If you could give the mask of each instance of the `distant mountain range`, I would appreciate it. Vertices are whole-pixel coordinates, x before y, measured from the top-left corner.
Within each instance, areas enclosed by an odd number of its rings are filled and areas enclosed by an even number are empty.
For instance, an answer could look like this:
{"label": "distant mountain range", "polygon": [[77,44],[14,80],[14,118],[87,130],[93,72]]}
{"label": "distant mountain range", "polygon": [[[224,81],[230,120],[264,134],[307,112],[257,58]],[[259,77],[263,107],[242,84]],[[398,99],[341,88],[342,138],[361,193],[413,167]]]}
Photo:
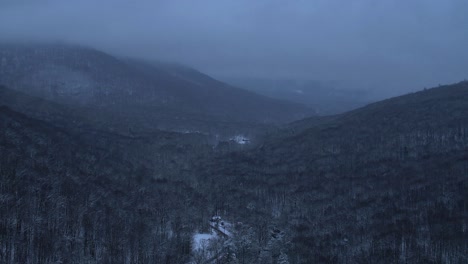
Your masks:
{"label": "distant mountain range", "polygon": [[90,48],[69,45],[23,44],[0,44],[0,83],[12,89],[58,103],[93,108],[97,111],[108,111],[123,120],[137,120],[146,127],[174,130],[193,130],[206,131],[213,130],[216,122],[221,128],[225,122],[269,124],[282,123],[298,119],[311,115],[313,111],[299,104],[268,98],[221,82],[190,68],[174,64],[148,62],[137,60],[119,58]]}
{"label": "distant mountain range", "polygon": [[369,92],[362,89],[356,89],[350,82],[302,80],[284,79],[273,79],[230,77],[221,77],[221,79],[235,86],[239,87],[273,98],[287,100],[306,105],[315,109],[318,115],[326,115],[342,113],[366,105],[374,100]]}

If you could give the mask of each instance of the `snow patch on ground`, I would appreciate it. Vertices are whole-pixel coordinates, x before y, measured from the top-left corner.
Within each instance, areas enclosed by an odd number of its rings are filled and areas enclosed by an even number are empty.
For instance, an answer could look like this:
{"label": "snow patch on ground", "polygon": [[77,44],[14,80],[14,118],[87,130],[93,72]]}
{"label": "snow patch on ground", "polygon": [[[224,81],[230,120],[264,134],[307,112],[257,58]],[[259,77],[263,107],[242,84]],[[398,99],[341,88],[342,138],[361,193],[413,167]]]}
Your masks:
{"label": "snow patch on ground", "polygon": [[201,134],[201,132],[197,130],[179,130],[176,132],[179,132],[185,134],[193,134],[191,133],[197,134]]}
{"label": "snow patch on ground", "polygon": [[196,251],[200,251],[208,247],[210,243],[210,242],[217,238],[217,237],[216,233],[212,232],[211,234],[195,234],[193,237],[193,249]]}
{"label": "snow patch on ground", "polygon": [[220,261],[225,255],[224,248],[226,242],[230,240],[233,236],[233,232],[232,228],[235,227],[230,223],[225,221],[219,216],[213,216],[209,221],[209,226],[211,230],[211,233],[195,233],[192,238],[193,238],[192,251],[192,257],[191,264],[200,263],[222,263],[218,261]]}
{"label": "snow patch on ground", "polygon": [[237,135],[235,136],[230,138],[230,140],[236,142],[238,144],[246,144],[250,143],[250,139],[242,135]]}

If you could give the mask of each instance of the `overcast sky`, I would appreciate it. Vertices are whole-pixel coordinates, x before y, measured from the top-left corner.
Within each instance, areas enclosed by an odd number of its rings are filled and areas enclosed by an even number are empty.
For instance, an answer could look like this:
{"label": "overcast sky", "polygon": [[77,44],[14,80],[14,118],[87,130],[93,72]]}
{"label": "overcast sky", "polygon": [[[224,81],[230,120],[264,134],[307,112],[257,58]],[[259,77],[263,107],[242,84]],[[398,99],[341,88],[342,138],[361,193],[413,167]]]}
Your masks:
{"label": "overcast sky", "polygon": [[462,80],[468,77],[468,1],[462,0],[128,0],[0,0],[0,39],[56,41],[62,41],[87,45],[117,54],[178,62],[190,65],[215,76],[236,76],[330,80],[343,80],[371,84],[375,90],[396,93]]}

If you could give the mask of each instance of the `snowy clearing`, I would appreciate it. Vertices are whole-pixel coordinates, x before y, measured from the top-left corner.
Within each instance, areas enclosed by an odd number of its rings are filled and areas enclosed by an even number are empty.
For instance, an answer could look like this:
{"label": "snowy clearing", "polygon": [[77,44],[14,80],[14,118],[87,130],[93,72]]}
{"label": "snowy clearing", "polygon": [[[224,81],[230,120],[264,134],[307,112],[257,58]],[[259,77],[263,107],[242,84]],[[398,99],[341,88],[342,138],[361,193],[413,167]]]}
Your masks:
{"label": "snowy clearing", "polygon": [[250,139],[242,135],[237,135],[235,136],[230,138],[230,141],[233,141],[237,143],[238,144],[242,144],[240,145],[247,144],[250,142]]}
{"label": "snowy clearing", "polygon": [[211,241],[212,241],[217,238],[217,237],[216,233],[212,232],[211,234],[195,234],[193,237],[193,250],[195,251],[199,251],[204,249],[207,248]]}

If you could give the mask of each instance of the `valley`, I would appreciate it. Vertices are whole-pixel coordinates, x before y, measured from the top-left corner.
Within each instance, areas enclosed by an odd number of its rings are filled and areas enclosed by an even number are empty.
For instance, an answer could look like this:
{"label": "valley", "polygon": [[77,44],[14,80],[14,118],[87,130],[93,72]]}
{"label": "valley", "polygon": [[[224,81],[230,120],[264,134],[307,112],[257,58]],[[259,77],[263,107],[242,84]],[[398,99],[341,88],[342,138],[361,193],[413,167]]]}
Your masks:
{"label": "valley", "polygon": [[0,263],[386,263],[463,263],[467,261],[468,97],[468,81],[442,86],[388,99],[335,115],[318,116],[314,110],[300,104],[269,98],[228,85],[186,66],[118,58],[96,50],[68,45],[0,45],[0,189]]}

